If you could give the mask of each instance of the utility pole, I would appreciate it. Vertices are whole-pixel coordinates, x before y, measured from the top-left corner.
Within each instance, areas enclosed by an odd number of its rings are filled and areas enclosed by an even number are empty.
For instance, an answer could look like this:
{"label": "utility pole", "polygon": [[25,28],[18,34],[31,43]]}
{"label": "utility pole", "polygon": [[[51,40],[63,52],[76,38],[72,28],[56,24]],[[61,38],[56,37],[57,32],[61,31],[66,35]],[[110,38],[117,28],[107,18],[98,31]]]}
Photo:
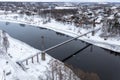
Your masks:
{"label": "utility pole", "polygon": [[[96,26],[95,20],[97,19],[93,19],[93,30],[94,30],[94,29]],[[94,36],[95,32],[96,31],[93,31],[92,32],[92,36]]]}

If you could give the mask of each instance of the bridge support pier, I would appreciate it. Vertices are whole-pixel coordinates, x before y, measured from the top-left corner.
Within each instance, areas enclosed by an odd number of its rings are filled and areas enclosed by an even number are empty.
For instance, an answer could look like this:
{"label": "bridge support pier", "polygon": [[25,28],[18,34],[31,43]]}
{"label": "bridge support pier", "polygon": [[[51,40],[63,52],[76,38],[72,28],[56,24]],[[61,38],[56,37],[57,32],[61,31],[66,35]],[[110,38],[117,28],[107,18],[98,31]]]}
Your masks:
{"label": "bridge support pier", "polygon": [[95,31],[92,31],[92,36],[96,35],[95,34]]}
{"label": "bridge support pier", "polygon": [[41,60],[45,61],[46,60],[45,56],[45,52],[43,50],[41,53]]}
{"label": "bridge support pier", "polygon": [[39,63],[39,54],[37,54],[37,63]]}
{"label": "bridge support pier", "polygon": [[28,65],[28,60],[26,60],[26,65]]}

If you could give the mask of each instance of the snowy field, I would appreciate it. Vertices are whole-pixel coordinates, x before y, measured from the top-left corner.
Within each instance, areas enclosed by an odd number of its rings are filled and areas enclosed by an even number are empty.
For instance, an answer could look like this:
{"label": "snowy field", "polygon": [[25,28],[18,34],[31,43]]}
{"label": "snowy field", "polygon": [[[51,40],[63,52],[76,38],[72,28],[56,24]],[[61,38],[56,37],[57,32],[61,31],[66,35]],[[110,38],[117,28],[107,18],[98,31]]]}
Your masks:
{"label": "snowy field", "polygon": [[[0,21],[4,21],[18,23],[26,24],[31,25],[38,27],[48,28],[49,29],[53,30],[57,32],[63,33],[72,37],[75,37],[81,34],[88,32],[88,31],[92,29],[84,29],[79,27],[75,27],[74,25],[69,24],[65,24],[58,22],[57,22],[53,19],[52,18],[51,22],[44,24],[43,23],[43,19],[39,17],[40,18],[29,16],[27,16],[25,15],[21,17],[20,16],[19,14],[10,14],[6,15],[0,15]],[[101,34],[101,30],[100,30],[96,32],[94,37],[93,35],[92,37],[91,33],[86,36],[80,37],[79,39],[95,45],[101,47],[105,48],[106,49],[112,50],[116,52],[120,52],[120,39],[119,37],[111,38],[106,39],[108,40],[103,40],[105,39],[98,36]],[[101,24],[100,24],[95,28],[100,28],[101,26]],[[15,18],[16,17],[18,18]],[[99,19],[98,20],[99,22]]]}

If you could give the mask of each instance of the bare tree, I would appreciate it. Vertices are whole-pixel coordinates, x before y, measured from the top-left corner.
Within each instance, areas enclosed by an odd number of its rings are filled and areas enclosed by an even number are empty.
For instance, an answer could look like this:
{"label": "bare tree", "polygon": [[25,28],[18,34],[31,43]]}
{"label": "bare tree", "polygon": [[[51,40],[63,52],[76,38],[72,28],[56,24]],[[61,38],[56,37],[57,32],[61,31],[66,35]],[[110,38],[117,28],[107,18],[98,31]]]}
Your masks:
{"label": "bare tree", "polygon": [[3,46],[5,49],[5,50],[7,54],[7,50],[9,46],[8,36],[7,38],[5,31],[2,32],[3,36],[3,43],[2,41]]}

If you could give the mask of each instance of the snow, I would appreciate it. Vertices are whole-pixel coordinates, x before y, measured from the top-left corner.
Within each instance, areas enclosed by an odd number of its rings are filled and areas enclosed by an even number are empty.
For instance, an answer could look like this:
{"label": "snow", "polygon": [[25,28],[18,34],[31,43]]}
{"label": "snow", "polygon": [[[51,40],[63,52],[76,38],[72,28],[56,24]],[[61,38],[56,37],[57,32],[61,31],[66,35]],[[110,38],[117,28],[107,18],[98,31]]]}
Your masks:
{"label": "snow", "polygon": [[68,6],[64,7],[57,7],[56,5],[55,9],[77,9],[77,7],[66,7]]}
{"label": "snow", "polygon": [[114,6],[112,7],[110,8],[112,9],[116,9],[118,7]]}
{"label": "snow", "polygon": [[[6,33],[2,33],[4,32],[0,30],[0,65],[1,63],[0,70],[0,80],[47,80],[47,78],[50,78],[52,73],[52,68],[55,66],[53,65],[53,67],[51,67],[51,63],[52,64],[55,64],[55,60],[56,61],[58,65],[59,63],[59,67],[64,67],[63,69],[61,69],[63,75],[67,75],[62,79],[67,78],[69,78],[69,73],[68,75],[69,71],[72,75],[73,78],[75,76],[76,79],[74,80],[81,80],[76,76],[75,75],[75,74],[61,62],[53,58],[47,54],[46,55],[46,60],[44,61],[41,60],[41,58],[39,58],[39,64],[36,60],[36,58],[34,58],[34,64],[30,61],[32,60],[28,60],[29,65],[25,65],[27,64],[24,62],[22,63],[26,68],[28,70],[24,71],[16,62],[24,59],[41,51],[39,50],[38,50],[34,48],[33,48],[25,43],[15,39],[11,37]],[[7,51],[6,53],[5,46],[3,43],[4,40],[2,39],[6,36],[8,38],[9,46],[7,50]],[[58,71],[56,70],[57,71],[53,74],[55,74],[59,76],[59,74],[55,73]],[[52,80],[59,80],[59,78],[55,79]],[[65,68],[66,68],[66,71],[64,71],[64,69]],[[41,55],[38,56],[41,57]]]}
{"label": "snow", "polygon": [[1,10],[0,11],[0,16],[2,13],[3,15],[5,11]]}
{"label": "snow", "polygon": [[6,11],[0,10],[0,13],[4,13]]}
{"label": "snow", "polygon": [[114,15],[111,15],[107,18],[110,19],[112,19],[110,20],[114,19]]}
{"label": "snow", "polygon": [[120,2],[119,0],[0,0],[0,2],[4,2],[2,1],[7,2],[99,2],[101,4],[106,4],[108,2]]}
{"label": "snow", "polygon": [[[81,34],[88,32],[90,29],[84,29],[81,27],[76,27],[73,25],[69,24],[65,24],[58,22],[53,19],[52,18],[51,22],[44,24],[43,24],[42,20],[43,20],[42,18],[38,18],[34,17],[34,18],[31,22],[30,20],[31,18],[24,15],[24,16],[23,18],[19,17],[19,15],[17,14],[12,14],[8,15],[2,15],[0,16],[1,20],[0,21],[5,21],[18,23],[22,23],[32,25],[37,27],[41,27],[46,28],[59,32],[63,33],[70,36],[75,37]],[[106,40],[105,40],[102,38],[98,36],[101,34],[101,30],[99,31],[94,35],[96,36],[91,36],[93,35],[89,34],[86,36],[84,36],[80,38],[79,39],[90,43],[100,47],[102,47],[106,49],[112,50],[116,52],[120,52],[120,38],[118,37],[113,38],[109,38]],[[12,18],[16,15],[17,16],[18,16],[18,19],[17,20]],[[102,27],[101,23],[100,25],[99,23],[96,28]],[[101,19],[101,16],[100,18],[99,16],[97,21],[98,23]],[[28,19],[27,21],[25,17],[29,18]]]}
{"label": "snow", "polygon": [[98,19],[94,22],[100,23],[102,19],[102,16],[98,16]]}

